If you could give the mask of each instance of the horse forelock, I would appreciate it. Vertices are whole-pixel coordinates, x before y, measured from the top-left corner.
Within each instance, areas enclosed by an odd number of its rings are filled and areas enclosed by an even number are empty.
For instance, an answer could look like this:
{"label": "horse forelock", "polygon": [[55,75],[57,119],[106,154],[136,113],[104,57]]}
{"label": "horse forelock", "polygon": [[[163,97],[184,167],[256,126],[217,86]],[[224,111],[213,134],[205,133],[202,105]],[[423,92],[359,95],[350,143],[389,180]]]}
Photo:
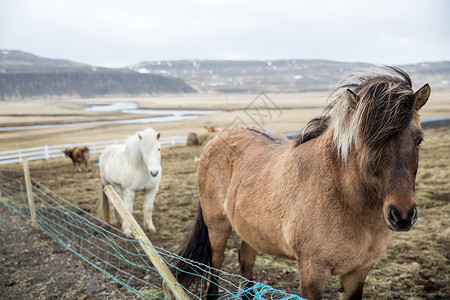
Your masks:
{"label": "horse forelock", "polygon": [[[332,102],[325,110],[332,120],[331,123],[334,127],[333,142],[341,158],[346,161],[353,146],[357,151],[366,146],[375,153],[389,142],[393,137],[397,135],[410,123],[413,113],[413,93],[409,76],[404,71],[394,68],[390,68],[395,74],[384,72],[368,73],[356,75],[348,78],[346,82],[336,89],[331,98]],[[346,89],[351,89],[359,98],[357,106],[352,108],[346,93]]]}

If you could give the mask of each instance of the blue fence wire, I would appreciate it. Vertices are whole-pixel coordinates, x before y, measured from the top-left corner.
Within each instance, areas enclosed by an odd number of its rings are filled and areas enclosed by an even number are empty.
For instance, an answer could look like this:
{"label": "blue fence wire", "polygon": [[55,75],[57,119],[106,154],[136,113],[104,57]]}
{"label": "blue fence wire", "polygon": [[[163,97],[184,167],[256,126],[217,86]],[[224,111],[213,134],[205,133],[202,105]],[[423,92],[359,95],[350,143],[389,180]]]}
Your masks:
{"label": "blue fence wire", "polygon": [[[162,286],[164,280],[152,264],[136,238],[128,236],[116,228],[107,224],[80,208],[67,201],[41,184],[35,179],[31,178],[38,227],[66,248],[102,273],[106,275],[142,299],[164,299],[164,292]],[[303,299],[296,295],[289,294],[258,282],[252,282],[240,276],[211,268],[194,261],[191,261],[156,246],[146,245],[158,252],[160,256],[170,268],[175,269],[176,262],[181,260],[193,267],[191,272],[200,277],[197,284],[192,286],[188,289],[182,287],[190,299],[204,299],[206,287],[209,283],[217,281],[219,289],[219,299],[237,299],[252,292],[254,299]],[[30,214],[22,172],[1,169],[0,176],[0,188],[1,194],[0,201],[11,208],[25,219],[30,219]]]}

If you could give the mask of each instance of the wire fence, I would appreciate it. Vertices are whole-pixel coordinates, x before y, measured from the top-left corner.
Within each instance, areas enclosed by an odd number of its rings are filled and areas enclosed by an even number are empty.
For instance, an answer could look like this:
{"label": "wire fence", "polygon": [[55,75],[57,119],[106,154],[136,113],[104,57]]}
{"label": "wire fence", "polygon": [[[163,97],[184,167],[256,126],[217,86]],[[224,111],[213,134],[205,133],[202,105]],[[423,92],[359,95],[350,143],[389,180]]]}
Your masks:
{"label": "wire fence", "polygon": [[[70,203],[47,188],[31,177],[32,187],[37,224],[39,228],[66,248],[95,268],[142,299],[164,299],[163,281],[167,281],[154,267],[136,238],[128,236],[119,230],[107,224],[80,208]],[[163,261],[174,271],[176,262],[181,260],[191,266],[190,270],[191,274],[202,274],[196,284],[187,289],[182,287],[189,299],[201,299],[205,297],[205,289],[208,284],[217,282],[219,289],[218,299],[234,299],[251,294],[253,299],[303,299],[298,296],[287,293],[257,282],[252,282],[240,276],[227,273],[184,258],[158,247],[150,245],[144,245],[158,252]],[[29,220],[30,214],[23,173],[18,171],[0,169],[0,188],[1,194],[0,201],[11,208],[24,218]]]}

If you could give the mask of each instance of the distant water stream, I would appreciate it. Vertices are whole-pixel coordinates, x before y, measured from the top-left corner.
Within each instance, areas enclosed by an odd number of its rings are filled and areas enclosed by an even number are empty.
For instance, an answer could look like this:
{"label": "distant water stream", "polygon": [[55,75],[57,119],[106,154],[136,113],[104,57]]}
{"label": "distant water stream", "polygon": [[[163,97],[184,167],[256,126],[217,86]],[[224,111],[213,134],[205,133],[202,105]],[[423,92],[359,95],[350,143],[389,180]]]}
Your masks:
{"label": "distant water stream", "polygon": [[60,127],[86,126],[112,124],[129,124],[170,122],[194,119],[201,115],[220,113],[220,110],[189,110],[167,109],[141,109],[137,102],[115,102],[106,104],[100,103],[89,103],[93,105],[85,109],[85,111],[120,111],[127,114],[136,114],[157,115],[159,116],[132,119],[104,121],[82,122],[58,124],[34,125],[22,126],[4,127],[0,127],[0,131],[28,130],[33,129],[51,128]]}

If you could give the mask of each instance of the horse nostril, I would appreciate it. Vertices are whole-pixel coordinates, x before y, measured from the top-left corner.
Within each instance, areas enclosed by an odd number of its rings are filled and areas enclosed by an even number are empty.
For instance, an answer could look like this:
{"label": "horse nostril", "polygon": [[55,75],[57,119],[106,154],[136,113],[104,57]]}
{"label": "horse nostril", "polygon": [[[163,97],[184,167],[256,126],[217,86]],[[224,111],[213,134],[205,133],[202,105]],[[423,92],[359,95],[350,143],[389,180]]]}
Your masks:
{"label": "horse nostril", "polygon": [[412,225],[413,224],[417,221],[418,217],[418,209],[416,205],[412,207],[409,211],[407,215],[407,219],[410,220],[411,220]]}
{"label": "horse nostril", "polygon": [[150,171],[150,174],[154,177],[156,177],[158,175],[159,171],[157,170],[154,170]]}
{"label": "horse nostril", "polygon": [[401,217],[401,213],[395,207],[391,206],[389,206],[387,214],[388,219],[392,222],[390,223],[396,224]]}

